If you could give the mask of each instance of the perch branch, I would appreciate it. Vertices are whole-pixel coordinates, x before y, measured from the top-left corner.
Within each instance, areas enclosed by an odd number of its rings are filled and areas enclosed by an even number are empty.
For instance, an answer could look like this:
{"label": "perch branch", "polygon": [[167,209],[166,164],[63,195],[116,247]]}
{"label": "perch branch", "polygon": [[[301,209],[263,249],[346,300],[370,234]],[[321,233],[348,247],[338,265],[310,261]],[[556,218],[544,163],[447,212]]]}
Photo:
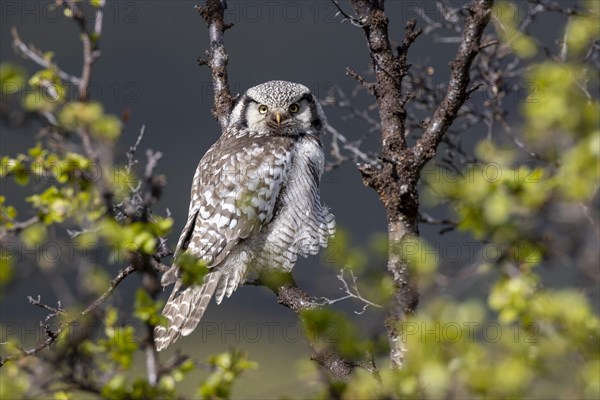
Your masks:
{"label": "perch branch", "polygon": [[[278,303],[288,308],[302,318],[301,313],[305,311],[319,309],[325,304],[322,299],[313,297],[297,286],[291,274],[273,271],[269,271],[269,276],[262,276],[251,284],[262,286],[267,286],[277,297]],[[309,344],[313,353],[310,358],[316,362],[331,373],[332,377],[337,380],[344,381],[349,380],[355,367],[363,365],[344,358],[338,353],[334,349],[328,348],[323,349],[318,347],[316,342],[309,338]]]}

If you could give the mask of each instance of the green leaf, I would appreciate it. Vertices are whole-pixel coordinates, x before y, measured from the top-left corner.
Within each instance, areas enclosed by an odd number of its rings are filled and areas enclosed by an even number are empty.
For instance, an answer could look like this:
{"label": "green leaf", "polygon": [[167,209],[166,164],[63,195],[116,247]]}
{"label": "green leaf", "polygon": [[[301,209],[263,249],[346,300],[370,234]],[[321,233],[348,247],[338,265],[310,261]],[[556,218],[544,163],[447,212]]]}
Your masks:
{"label": "green leaf", "polygon": [[[0,288],[4,287],[4,286],[10,282],[14,274],[13,265],[13,261],[10,253],[6,252],[0,248],[0,252],[2,252],[0,259]],[[1,293],[0,296],[1,298]]]}
{"label": "green leaf", "polygon": [[46,241],[47,237],[47,230],[45,226],[40,223],[36,223],[26,228],[20,233],[20,237],[28,248],[33,249],[38,249]]}
{"label": "green leaf", "polygon": [[60,112],[58,119],[60,124],[65,128],[69,130],[75,130],[84,127],[88,127],[99,121],[103,116],[103,106],[99,103],[72,102],[65,105]]}
{"label": "green leaf", "polygon": [[22,90],[26,80],[26,72],[24,68],[20,65],[8,62],[0,63],[0,94],[4,96],[5,95],[12,95]]}
{"label": "green leaf", "polygon": [[196,284],[202,285],[205,276],[209,271],[204,261],[198,259],[188,252],[184,252],[179,254],[175,262],[183,273],[181,277],[184,285],[188,286]]}
{"label": "green leaf", "polygon": [[257,364],[247,359],[247,354],[238,350],[232,350],[227,352],[211,356],[208,362],[212,366],[213,371],[209,376],[202,384],[198,390],[199,395],[204,399],[225,399],[230,397],[232,388],[234,383],[241,373],[245,371],[257,369]]}
{"label": "green leaf", "polygon": [[493,22],[495,23],[496,31],[501,40],[510,46],[517,56],[521,58],[532,58],[537,52],[537,47],[533,39],[521,32],[517,24],[518,18],[518,11],[519,9],[517,4],[505,1],[501,1],[494,5],[493,14],[494,15]]}
{"label": "green leaf", "polygon": [[161,315],[161,312],[164,302],[160,301],[154,301],[147,292],[146,290],[139,288],[136,292],[134,307],[134,316],[142,321],[146,322],[153,326],[162,325],[167,325],[167,319]]}
{"label": "green leaf", "polygon": [[120,136],[122,127],[121,121],[117,117],[110,115],[106,115],[92,122],[91,127],[91,131],[93,136],[99,139],[103,139],[105,140],[112,141],[116,140]]}
{"label": "green leaf", "polygon": [[[0,398],[6,399],[28,398],[27,394],[32,384],[23,368],[20,367],[17,363],[11,362],[7,362],[2,368],[2,374],[0,374]],[[3,346],[3,351],[6,351],[7,346]]]}
{"label": "green leaf", "polygon": [[[48,68],[37,72],[29,79],[29,83],[33,88],[38,89],[36,96],[41,96],[34,101],[39,104],[44,104],[44,103],[52,105],[52,108],[59,103],[63,102],[65,97],[66,89],[59,76],[53,68]],[[49,61],[51,58],[51,53],[46,53],[46,57]],[[41,109],[38,105],[36,108]]]}
{"label": "green leaf", "polygon": [[301,319],[304,330],[311,341],[316,342],[317,346],[324,349],[332,347],[338,351],[344,356],[355,359],[362,357],[370,348],[370,343],[366,341],[360,340],[360,336],[355,326],[345,317],[341,314],[331,310],[321,309],[306,310],[301,313]]}

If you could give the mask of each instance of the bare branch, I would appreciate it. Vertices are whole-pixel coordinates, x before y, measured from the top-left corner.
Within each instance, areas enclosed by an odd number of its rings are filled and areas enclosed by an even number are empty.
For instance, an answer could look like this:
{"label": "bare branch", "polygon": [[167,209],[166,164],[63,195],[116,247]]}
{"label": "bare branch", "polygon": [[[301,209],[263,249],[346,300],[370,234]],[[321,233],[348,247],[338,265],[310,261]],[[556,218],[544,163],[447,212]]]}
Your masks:
{"label": "bare branch", "polygon": [[[296,285],[294,280],[291,274],[274,271],[269,271],[268,275],[261,275],[258,280],[250,283],[251,284],[268,287],[278,298],[278,303],[288,308],[297,314],[302,319],[301,313],[304,311],[317,309],[323,306],[323,301],[310,295]],[[334,379],[348,382],[356,366],[361,366],[361,364],[345,359],[338,353],[334,349],[328,348],[323,349],[318,347],[316,342],[308,338],[313,354],[310,358],[329,371]]]}
{"label": "bare branch", "polygon": [[225,30],[232,27],[224,22],[224,16],[225,2],[218,0],[207,0],[205,7],[196,6],[196,9],[203,17],[208,25],[210,42],[210,48],[207,52],[208,60],[198,60],[201,65],[206,64],[211,70],[214,94],[214,105],[213,114],[223,130],[227,127],[231,111],[233,107],[233,98],[229,89],[227,68],[228,58],[224,44],[224,34]]}
{"label": "bare branch", "polygon": [[[46,325],[46,334],[47,338],[28,350],[21,349],[19,354],[11,355],[0,357],[0,368],[7,362],[15,360],[35,354],[47,348],[55,342],[63,331],[77,322],[79,318],[83,317],[89,314],[105,301],[114,291],[119,284],[128,276],[135,271],[134,265],[129,265],[121,270],[113,280],[111,280],[109,288],[98,298],[74,318],[65,319],[65,321],[60,322],[58,327],[54,332]],[[35,300],[30,297],[30,302],[33,304],[49,310],[58,314],[64,315],[64,310],[59,308],[55,308],[41,304],[40,300]]]}
{"label": "bare branch", "polygon": [[130,173],[133,167],[137,162],[137,161],[138,160],[134,159],[135,151],[136,153],[138,147],[143,139],[145,132],[145,125],[141,125],[140,132],[136,140],[135,144],[131,146],[126,154],[128,161],[128,163],[126,167],[127,172]]}
{"label": "bare branch", "polygon": [[542,0],[527,0],[531,3],[539,6],[543,10],[555,12],[569,16],[586,15],[586,14],[579,10],[578,10],[577,6],[573,7],[566,7],[558,2],[554,1]]}
{"label": "bare branch", "polygon": [[94,23],[94,33],[95,37],[99,38],[101,36],[103,23],[105,0],[99,0],[97,5],[96,7],[97,9],[95,18]]}
{"label": "bare branch", "polygon": [[147,158],[147,162],[145,170],[145,179],[146,185],[144,203],[146,209],[155,204],[161,196],[163,188],[166,186],[166,178],[162,175],[155,175],[154,170],[158,162],[162,157],[162,152],[153,152],[152,150],[148,149],[146,153]]}
{"label": "bare branch", "polygon": [[77,86],[80,86],[80,79],[65,72],[54,63],[53,63],[48,59],[38,50],[30,47],[23,42],[18,34],[18,33],[15,27],[11,28],[11,33],[13,37],[13,46],[18,53],[42,67],[46,69],[53,69],[61,79]]}
{"label": "bare branch", "polygon": [[[428,23],[457,32],[461,31],[459,24],[461,15],[467,15],[463,30],[464,35],[452,67],[452,75],[443,101],[438,105],[433,117],[424,127],[424,133],[413,148],[408,148],[406,141],[407,130],[405,104],[416,95],[410,91],[402,93],[403,78],[408,75],[409,67],[407,54],[411,45],[421,32],[414,20],[407,23],[403,41],[396,55],[391,47],[388,35],[388,19],[385,14],[383,1],[351,0],[354,11],[364,30],[375,76],[375,96],[380,113],[382,150],[379,163],[375,165],[363,164],[359,165],[364,184],[375,189],[386,210],[388,221],[389,249],[388,269],[395,286],[386,321],[392,367],[399,368],[403,363],[406,350],[400,325],[417,308],[418,294],[410,266],[401,254],[402,243],[405,239],[418,235],[418,218],[419,202],[418,183],[420,179],[420,171],[424,164],[435,155],[439,143],[450,125],[458,117],[460,108],[468,96],[469,70],[475,56],[480,50],[483,31],[490,18],[493,0],[477,0],[468,8],[447,6],[438,2],[438,9],[444,20],[441,24],[435,23],[422,13]],[[435,96],[425,96],[423,109],[433,108]]]}
{"label": "bare branch", "polygon": [[354,26],[362,28],[363,26],[361,22],[358,19],[351,16],[344,11],[336,0],[331,0],[331,1],[334,5],[338,11],[337,10],[336,16],[339,15],[343,16],[342,22],[348,21],[349,22]]}
{"label": "bare branch", "polygon": [[[348,268],[344,268],[342,268],[337,276],[338,280],[343,283],[341,284],[344,286],[339,289],[347,295],[336,299],[331,299],[324,297],[316,299],[323,305],[331,305],[339,302],[344,300],[353,298],[358,300],[364,303],[363,307],[361,311],[355,311],[355,314],[359,315],[364,313],[369,306],[372,306],[378,308],[382,308],[382,306],[378,304],[372,302],[366,299],[361,295],[357,285],[357,279],[352,270]],[[344,273],[345,269],[348,269],[352,280],[351,288],[345,278]]]}
{"label": "bare branch", "polygon": [[350,76],[356,80],[366,88],[368,92],[375,96],[376,94],[376,85],[367,81],[366,79],[356,72],[350,68],[346,68],[346,75]]}
{"label": "bare branch", "polygon": [[427,126],[423,134],[418,140],[413,150],[419,169],[436,154],[437,147],[448,128],[455,119],[460,108],[468,97],[467,87],[470,81],[470,68],[475,57],[480,51],[482,34],[490,19],[493,0],[476,0],[470,9],[464,25],[463,39],[460,45],[454,60],[451,64],[451,75],[445,95]]}
{"label": "bare branch", "polygon": [[51,312],[46,318],[45,320],[47,321],[52,318],[58,315],[64,314],[65,310],[61,308],[61,302],[59,301],[58,300],[57,307],[53,307],[48,305],[41,302],[41,297],[42,296],[38,295],[37,299],[32,298],[34,297],[28,296],[28,300],[31,304],[39,307],[49,311]]}
{"label": "bare branch", "polygon": [[100,38],[102,28],[104,0],[101,0],[96,10],[94,21],[94,31],[92,32],[87,29],[87,24],[86,13],[76,1],[69,0],[62,3],[65,8],[69,11],[73,19],[78,25],[80,29],[83,51],[83,63],[79,87],[79,101],[88,101],[88,91],[91,75],[92,64],[100,57],[101,53],[98,47],[98,43]]}
{"label": "bare branch", "polygon": [[38,216],[34,216],[25,221],[21,222],[13,222],[9,228],[5,225],[0,227],[0,240],[4,239],[10,234],[14,235],[25,229],[30,226],[40,221]]}
{"label": "bare branch", "polygon": [[[377,159],[373,156],[368,155],[360,150],[358,146],[348,141],[348,139],[337,130],[329,124],[325,124],[325,129],[326,131],[332,134],[332,148],[331,152],[333,157],[336,159],[336,163],[332,166],[328,166],[328,171],[334,167],[340,165],[344,160],[351,159],[355,162],[361,161],[361,162],[373,165],[377,163]],[[350,153],[350,156],[342,155],[339,147],[339,143],[342,143],[342,148]]]}

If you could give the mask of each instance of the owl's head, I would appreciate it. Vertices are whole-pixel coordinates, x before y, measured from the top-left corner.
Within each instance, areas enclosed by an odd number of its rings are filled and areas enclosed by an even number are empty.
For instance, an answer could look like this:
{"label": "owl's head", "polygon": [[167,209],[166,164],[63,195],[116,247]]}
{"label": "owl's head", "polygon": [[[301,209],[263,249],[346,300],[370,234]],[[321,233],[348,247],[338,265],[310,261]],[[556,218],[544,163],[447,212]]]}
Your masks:
{"label": "owl's head", "polygon": [[320,134],[326,120],[322,109],[316,98],[306,86],[288,81],[269,81],[248,89],[244,95],[238,101],[233,110],[230,124],[242,129],[249,128],[258,132],[283,134],[295,136],[304,133]]}

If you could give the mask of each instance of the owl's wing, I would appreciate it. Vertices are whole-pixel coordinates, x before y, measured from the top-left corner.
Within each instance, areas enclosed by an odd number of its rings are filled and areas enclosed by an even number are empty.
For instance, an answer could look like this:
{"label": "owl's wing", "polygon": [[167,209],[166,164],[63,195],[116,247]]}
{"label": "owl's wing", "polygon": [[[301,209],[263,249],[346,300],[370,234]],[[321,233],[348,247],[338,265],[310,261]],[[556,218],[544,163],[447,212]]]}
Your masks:
{"label": "owl's wing", "polygon": [[[186,251],[205,261],[209,268],[217,267],[239,242],[257,232],[273,218],[276,203],[291,163],[291,153],[290,138],[256,138],[250,141],[241,139],[218,141],[205,155],[198,166],[192,187],[192,199],[188,220],[179,240],[176,252]],[[180,269],[174,264],[164,275],[161,282],[165,286],[175,281],[175,286],[163,312],[169,322],[169,328],[157,327],[154,334],[158,349],[164,348],[181,334],[185,336],[194,330],[221,278],[218,269],[206,275],[204,284],[187,287],[180,281]]]}
{"label": "owl's wing", "polygon": [[[209,268],[217,266],[239,241],[246,238],[271,221],[279,193],[291,163],[291,150],[287,138],[254,138],[250,144],[240,139],[218,142],[207,152],[197,167],[192,186],[190,208],[187,222],[179,238],[175,254],[175,258],[181,251],[186,251],[205,261]],[[163,275],[162,285],[166,286],[173,283],[179,277],[178,268],[174,266]]]}
{"label": "owl's wing", "polygon": [[200,164],[199,182],[192,196],[195,200],[197,211],[193,231],[188,241],[184,241],[187,251],[206,262],[209,267],[215,267],[227,256],[238,242],[257,232],[273,218],[276,202],[291,163],[291,152],[289,147],[271,140],[254,140],[249,143],[238,139],[230,143],[225,142],[218,151],[211,152],[208,159]]}

